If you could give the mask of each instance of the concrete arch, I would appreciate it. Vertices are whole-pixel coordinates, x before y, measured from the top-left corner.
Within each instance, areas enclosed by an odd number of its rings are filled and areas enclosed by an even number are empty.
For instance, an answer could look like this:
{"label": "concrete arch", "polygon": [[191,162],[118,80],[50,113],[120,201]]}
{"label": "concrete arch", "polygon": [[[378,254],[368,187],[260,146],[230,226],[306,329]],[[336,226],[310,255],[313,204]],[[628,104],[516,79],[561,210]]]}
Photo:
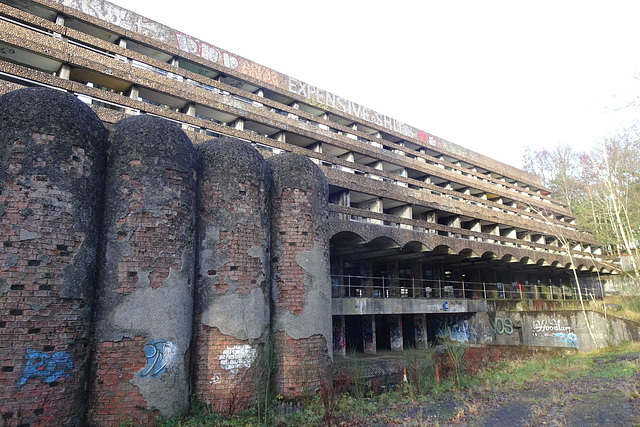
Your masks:
{"label": "concrete arch", "polygon": [[433,253],[445,255],[451,255],[455,254],[454,250],[450,247],[446,245],[439,245],[435,247],[434,247],[432,251]]}
{"label": "concrete arch", "polygon": [[497,260],[498,258],[496,254],[494,252],[490,251],[487,251],[483,253],[481,257],[484,260]]}
{"label": "concrete arch", "polygon": [[536,264],[540,267],[549,267],[550,265],[548,261],[544,258],[539,258],[538,260],[537,258]]}
{"label": "concrete arch", "polygon": [[459,251],[458,254],[461,258],[466,258],[464,259],[471,258],[480,258],[480,257],[474,250],[469,248],[466,248]]}
{"label": "concrete arch", "polygon": [[405,244],[402,248],[403,252],[425,252],[429,250],[427,246],[422,242],[414,240],[415,241],[410,241]]}
{"label": "concrete arch", "polygon": [[336,233],[330,237],[330,243],[333,244],[350,245],[348,246],[354,245],[358,245],[365,244],[366,240],[362,236],[357,233],[350,231],[341,231]]}
{"label": "concrete arch", "polygon": [[368,249],[374,250],[389,249],[396,248],[400,249],[402,245],[395,240],[389,237],[385,236],[379,236],[367,243]]}

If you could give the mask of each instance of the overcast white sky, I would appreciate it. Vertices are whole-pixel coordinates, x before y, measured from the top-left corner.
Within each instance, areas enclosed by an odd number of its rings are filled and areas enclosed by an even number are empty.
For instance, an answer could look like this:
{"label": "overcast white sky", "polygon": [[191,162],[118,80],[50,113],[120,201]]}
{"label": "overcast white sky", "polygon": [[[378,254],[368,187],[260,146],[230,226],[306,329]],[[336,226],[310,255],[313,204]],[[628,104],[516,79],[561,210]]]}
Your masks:
{"label": "overcast white sky", "polygon": [[640,24],[640,1],[496,1],[490,0],[432,1],[324,0],[312,3],[298,0],[201,1],[115,0],[117,4],[228,51],[343,97],[430,133],[514,166],[522,167],[521,158],[525,146],[540,148],[563,142],[585,151],[605,136],[629,126],[640,113],[640,107],[622,108],[640,97]]}

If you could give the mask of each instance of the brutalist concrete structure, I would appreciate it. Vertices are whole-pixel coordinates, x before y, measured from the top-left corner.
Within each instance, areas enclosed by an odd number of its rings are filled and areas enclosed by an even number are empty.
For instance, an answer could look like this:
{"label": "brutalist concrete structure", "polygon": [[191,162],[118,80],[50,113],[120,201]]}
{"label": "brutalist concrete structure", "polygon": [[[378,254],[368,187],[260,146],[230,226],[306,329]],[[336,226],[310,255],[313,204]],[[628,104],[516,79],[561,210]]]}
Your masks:
{"label": "brutalist concrete structure", "polygon": [[[332,359],[346,357],[348,350],[368,354],[419,346],[442,336],[468,343],[500,343],[588,348],[574,339],[583,328],[571,318],[507,317],[501,307],[521,301],[537,311],[559,300],[600,293],[595,277],[615,273],[615,268],[597,242],[533,176],[295,78],[101,0],[0,0],[0,92],[5,94],[2,126],[0,215],[3,245],[0,249],[0,346],[13,352],[2,360],[0,383],[7,390],[0,401],[0,412],[8,425],[42,425],[51,417],[71,423],[87,411],[94,423],[117,424],[110,415],[135,416],[124,408],[99,404],[112,398],[99,389],[107,382],[135,400],[149,418],[182,410],[186,392],[218,409],[250,404],[265,377],[274,378],[279,391],[292,400],[317,386],[318,375]],[[92,399],[72,403],[65,411],[27,402],[18,405],[22,390],[32,386],[35,394],[60,390],[69,377],[86,385]],[[36,297],[76,304],[77,327],[65,341],[50,343],[40,340],[55,303],[28,300]],[[20,101],[34,96],[13,90],[40,87],[62,92],[66,101]],[[31,375],[31,354],[41,354],[51,368],[48,376]],[[175,398],[141,382],[172,379]],[[102,379],[106,355],[121,364]],[[106,134],[110,134],[110,163],[121,162],[105,171]],[[173,306],[153,298],[171,288]],[[43,130],[31,117],[53,117]],[[34,336],[34,345],[15,342],[25,333]],[[30,206],[39,190],[49,202]],[[185,390],[185,377],[193,378],[194,390]],[[157,312],[174,318],[151,322]],[[19,145],[9,135],[23,131]],[[65,145],[55,152],[46,150],[59,142]],[[88,344],[82,351],[71,349],[79,342]],[[47,233],[56,234],[50,241],[38,241]]]}

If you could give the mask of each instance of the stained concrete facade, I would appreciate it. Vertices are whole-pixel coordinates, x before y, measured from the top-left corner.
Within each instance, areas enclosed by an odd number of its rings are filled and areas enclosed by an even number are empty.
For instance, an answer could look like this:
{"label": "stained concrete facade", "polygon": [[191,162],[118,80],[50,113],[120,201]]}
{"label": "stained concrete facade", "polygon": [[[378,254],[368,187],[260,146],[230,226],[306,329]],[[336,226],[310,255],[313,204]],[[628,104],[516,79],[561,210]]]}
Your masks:
{"label": "stained concrete facade", "polygon": [[[246,386],[251,366],[267,343],[307,340],[321,366],[334,355],[396,351],[437,339],[441,323],[450,324],[457,315],[473,324],[476,314],[494,311],[486,300],[555,301],[600,293],[596,277],[615,273],[615,267],[597,242],[533,176],[294,77],[284,74],[102,0],[0,0],[0,93],[27,87],[50,87],[70,94],[87,105],[116,141],[128,120],[149,116],[178,126],[198,151],[196,165],[219,155],[208,140],[227,141],[226,166],[195,170],[197,188],[193,191],[182,166],[169,168],[148,185],[134,175],[144,165],[141,159],[124,157],[119,180],[127,176],[128,184],[110,189],[131,196],[130,207],[142,192],[142,207],[161,195],[167,203],[163,227],[176,232],[161,280],[144,264],[116,271],[135,252],[127,222],[117,218],[104,253],[116,255],[102,261],[105,272],[98,294],[107,310],[122,310],[120,302],[145,293],[152,295],[175,279],[191,281],[178,300],[185,316],[189,316],[188,293],[193,292],[194,340],[207,343],[188,355],[183,341],[170,348],[153,334],[153,327],[122,323],[115,314],[105,314],[107,322],[118,322],[118,334],[96,338],[99,344],[138,340],[142,347],[129,376],[146,368],[144,354],[170,349],[196,367],[194,391],[205,403],[221,406],[250,401],[257,387]],[[296,365],[297,349],[277,363],[291,373],[305,369]],[[296,397],[305,387],[278,378],[278,387]],[[15,267],[10,249],[3,249],[0,256],[6,272]],[[328,215],[314,216],[320,199],[328,200]],[[151,129],[130,142],[133,156],[137,142],[153,138]],[[13,214],[6,202],[0,206],[3,224]],[[167,252],[149,245],[154,260],[163,260]],[[0,294],[12,287],[0,270]],[[304,163],[317,165],[312,176],[299,171]],[[148,186],[161,186],[168,194],[148,194]],[[161,208],[152,207],[147,219],[162,217]],[[296,246],[286,246],[281,238],[291,232]],[[465,327],[455,327],[454,337],[465,337]],[[196,190],[196,207],[184,198]],[[144,389],[131,378],[126,387]],[[229,137],[246,142],[236,147]],[[262,160],[283,153],[293,156]],[[317,298],[317,305],[308,305],[308,298]],[[183,157],[161,161],[185,162]],[[139,225],[145,228],[142,210]],[[30,230],[21,235],[28,242]]]}

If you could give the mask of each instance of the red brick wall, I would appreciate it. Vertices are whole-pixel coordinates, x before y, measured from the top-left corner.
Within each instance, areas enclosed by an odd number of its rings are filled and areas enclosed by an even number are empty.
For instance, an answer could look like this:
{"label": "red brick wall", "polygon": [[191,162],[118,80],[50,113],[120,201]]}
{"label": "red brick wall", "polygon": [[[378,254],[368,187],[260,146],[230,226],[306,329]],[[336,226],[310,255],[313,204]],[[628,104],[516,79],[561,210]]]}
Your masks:
{"label": "red brick wall", "polygon": [[[0,197],[6,208],[0,222],[0,236],[2,247],[0,254],[0,283],[5,281],[7,292],[0,296],[0,411],[5,425],[21,425],[42,426],[62,423],[80,412],[84,387],[89,327],[81,315],[86,303],[81,298],[61,298],[63,269],[71,264],[85,238],[85,234],[74,229],[74,218],[71,209],[72,194],[60,188],[45,175],[21,175],[27,143],[17,139],[11,148],[8,164],[9,174]],[[80,147],[74,147],[75,156],[59,167],[84,176],[84,167],[90,167],[91,160]],[[32,134],[33,142],[37,145],[55,144],[55,136]],[[47,167],[45,159],[38,158],[34,162],[40,167]],[[27,350],[33,351],[31,359],[27,355]]]}
{"label": "red brick wall", "polygon": [[[216,328],[210,327],[200,322],[196,322],[194,352],[194,394],[199,401],[204,403],[217,413],[232,414],[244,409],[255,403],[257,388],[260,384],[257,380],[261,372],[257,366],[247,367],[245,362],[250,359],[240,359],[236,368],[228,369],[228,362],[223,356],[223,352],[233,353],[233,349],[238,348],[242,349],[249,345],[247,341],[239,340],[231,336],[223,334]],[[257,356],[258,349],[251,347]],[[241,353],[240,357],[247,357]]]}
{"label": "red brick wall", "polygon": [[[312,304],[312,301],[305,301],[307,289],[304,283],[306,272],[295,259],[301,251],[313,251],[316,226],[314,219],[313,206],[308,199],[306,191],[294,188],[284,188],[279,199],[274,201],[274,228],[277,232],[278,252],[274,251],[275,261],[272,266],[276,272],[276,282],[277,290],[275,303],[280,312],[286,310],[295,315],[301,314],[305,304]],[[287,398],[296,398],[314,393],[320,386],[320,377],[330,361],[327,340],[322,335],[314,335],[308,338],[292,339],[285,330],[276,332],[276,354],[278,358],[276,381],[276,389]]]}
{"label": "red brick wall", "polygon": [[[140,180],[128,174],[121,174],[119,193],[111,196],[121,195],[123,199],[118,203],[127,203],[127,214],[118,220],[113,233],[118,241],[126,240],[129,244],[129,251],[117,264],[117,284],[112,292],[126,294],[140,289],[143,274],[149,269],[148,286],[156,290],[169,275],[171,269],[182,270],[182,251],[191,244],[189,232],[190,213],[181,207],[178,195],[184,191],[189,191],[189,177],[172,170],[164,170],[162,174],[164,185],[162,189],[144,188]],[[129,381],[146,365],[144,350],[145,343],[158,338],[137,336],[132,340],[124,337],[121,341],[97,341],[94,351],[94,367],[93,390],[89,415],[91,422],[101,425],[116,426],[128,418],[140,421],[144,425],[157,423],[159,413],[150,409],[137,387]],[[144,192],[161,191],[176,195],[169,202],[154,205],[154,212],[144,209]],[[131,160],[131,168],[141,167],[139,161]],[[157,313],[159,317],[167,313]]]}
{"label": "red brick wall", "polygon": [[280,251],[274,266],[278,273],[276,282],[277,286],[276,306],[285,308],[293,314],[300,314],[303,310],[305,290],[304,279],[306,271],[296,262],[296,257],[301,251],[313,249],[315,225],[313,221],[313,206],[308,202],[306,193],[302,190],[286,188],[282,192],[282,196],[275,202],[275,210],[281,213],[274,218],[274,226],[278,233],[276,237],[280,242]]}
{"label": "red brick wall", "polygon": [[276,378],[276,388],[286,399],[292,399],[312,395],[320,388],[320,377],[326,374],[326,369],[330,362],[326,339],[320,335],[314,335],[308,338],[294,339],[290,337],[284,331],[277,331],[276,336],[276,353],[279,357]]}
{"label": "red brick wall", "polygon": [[146,409],[146,402],[136,386],[131,385],[128,380],[138,373],[147,364],[142,349],[146,341],[141,337],[136,337],[132,339],[126,338],[118,342],[102,342],[97,344],[93,363],[96,374],[96,379],[97,392],[93,395],[89,409],[89,417],[95,424],[116,426],[121,425],[128,420],[133,420],[136,425],[152,425],[157,422],[157,412]]}
{"label": "red brick wall", "polygon": [[[226,183],[224,192],[216,183],[206,180],[199,184],[199,222],[206,228],[206,222],[214,222],[220,229],[214,257],[226,262],[215,271],[202,272],[206,277],[198,279],[198,287],[210,287],[203,290],[211,301],[230,292],[237,294],[241,298],[257,288],[265,293],[265,306],[267,297],[265,273],[269,271],[263,265],[263,259],[248,255],[252,247],[263,247],[267,241],[268,230],[264,229],[264,219],[259,215],[264,214],[264,182],[239,182],[236,189],[230,189]],[[217,412],[232,413],[245,409],[255,402],[258,388],[262,386],[260,378],[262,374],[252,358],[257,357],[258,349],[267,337],[260,337],[252,342],[222,333],[219,328],[208,326],[200,315],[196,316],[194,332],[195,337],[194,352],[194,393],[198,400],[210,406]],[[239,352],[239,367],[227,361],[225,353]],[[242,313],[228,313],[232,316],[242,316]],[[257,325],[267,330],[267,325]],[[201,302],[204,306],[209,302]],[[210,308],[206,305],[203,310]]]}

